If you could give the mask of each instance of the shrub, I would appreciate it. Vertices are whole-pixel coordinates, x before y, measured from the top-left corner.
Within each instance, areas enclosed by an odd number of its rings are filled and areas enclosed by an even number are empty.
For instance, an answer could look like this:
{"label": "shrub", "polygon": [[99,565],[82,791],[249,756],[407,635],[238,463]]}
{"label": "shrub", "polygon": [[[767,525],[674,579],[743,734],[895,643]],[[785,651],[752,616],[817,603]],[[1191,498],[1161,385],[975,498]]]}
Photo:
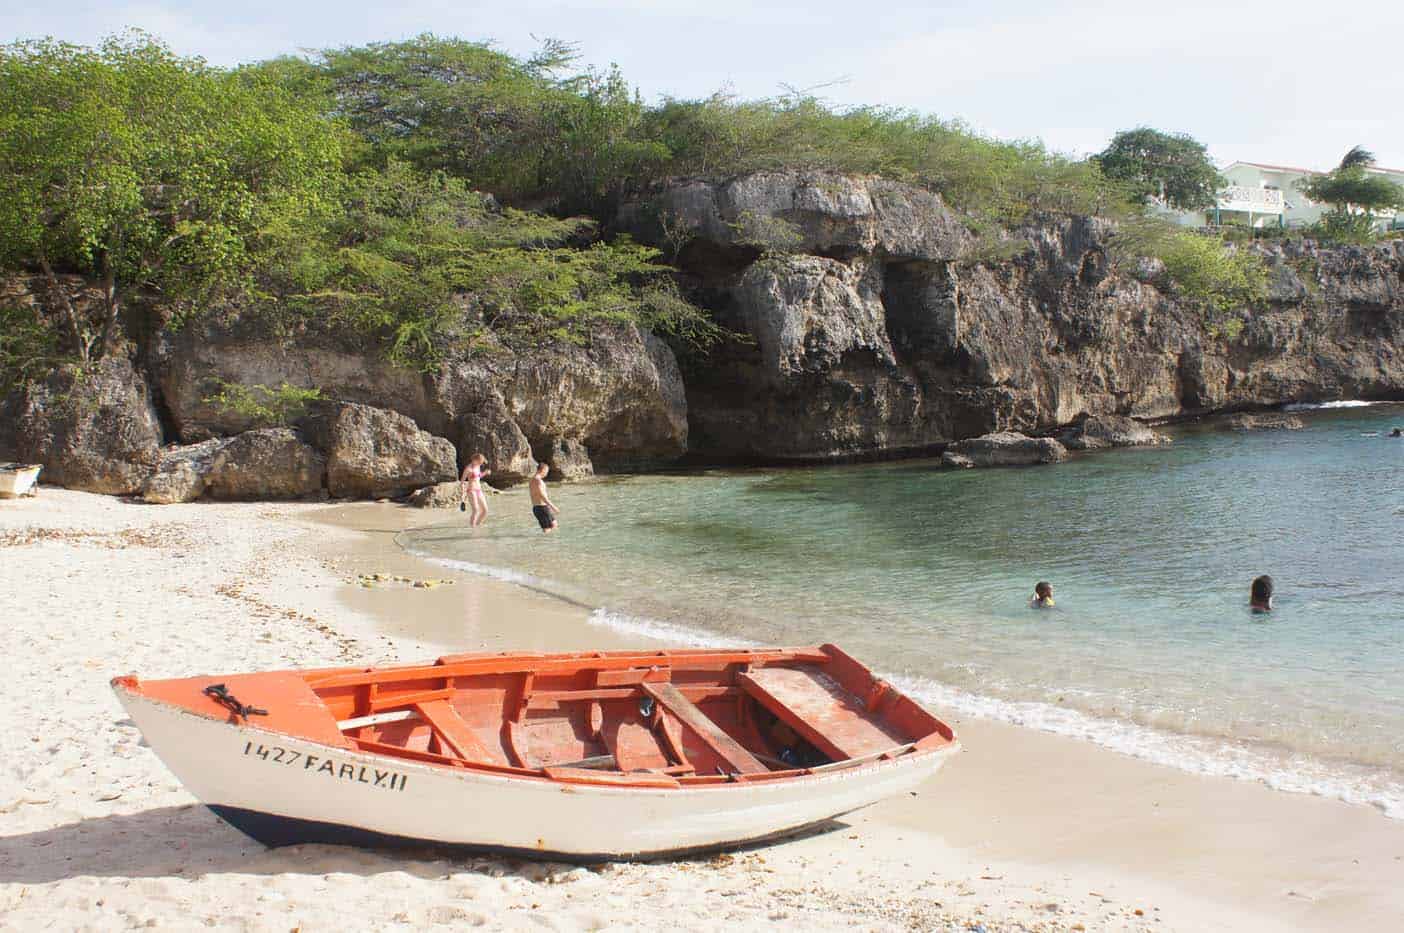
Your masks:
{"label": "shrub", "polygon": [[284,382],[276,388],[260,385],[246,386],[219,380],[219,393],[204,398],[203,402],[219,405],[222,409],[248,419],[258,427],[271,427],[284,426],[304,416],[309,402],[323,399],[320,389],[296,387]]}

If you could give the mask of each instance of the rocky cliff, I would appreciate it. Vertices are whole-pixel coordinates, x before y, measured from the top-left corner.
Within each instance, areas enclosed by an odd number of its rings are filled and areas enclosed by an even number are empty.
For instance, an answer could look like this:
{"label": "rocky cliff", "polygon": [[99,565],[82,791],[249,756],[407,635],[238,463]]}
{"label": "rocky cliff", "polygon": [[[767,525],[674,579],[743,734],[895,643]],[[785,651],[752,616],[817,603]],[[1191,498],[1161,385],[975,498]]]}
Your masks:
{"label": "rocky cliff", "polygon": [[1045,435],[1085,414],[1115,414],[1152,419],[1305,400],[1404,397],[1404,243],[1327,250],[1297,241],[1262,250],[1272,277],[1268,303],[1246,311],[1246,324],[1235,340],[1213,334],[1194,303],[1181,300],[1149,270],[1120,270],[1109,255],[1110,225],[1090,218],[1059,219],[1011,233],[1029,246],[1012,260],[982,262],[967,230],[935,195],[887,180],[772,172],[722,182],[682,181],[624,207],[618,224],[642,239],[673,250],[695,297],[743,339],[683,363],[693,452],[704,457],[812,460],[921,452],[960,439],[1003,430]]}
{"label": "rocky cliff", "polygon": [[[701,460],[803,461],[934,452],[955,441],[1006,431],[1045,436],[1103,415],[1155,420],[1214,411],[1343,398],[1404,398],[1404,242],[1328,250],[1295,240],[1262,250],[1272,282],[1267,302],[1245,311],[1243,331],[1231,338],[1214,333],[1195,304],[1178,298],[1150,265],[1120,269],[1108,249],[1115,230],[1093,218],[1062,218],[1008,233],[1015,258],[981,260],[984,244],[931,192],[881,179],[761,172],[725,182],[679,181],[622,206],[613,227],[659,246],[676,262],[685,291],[738,336],[704,354],[680,351],[630,325],[599,332],[588,346],[561,345],[523,354],[500,348],[448,363],[432,374],[394,367],[377,354],[322,337],[280,339],[229,323],[136,333],[124,353],[86,371],[67,369],[0,402],[0,454],[44,463],[46,480],[102,492],[143,494],[151,501],[187,501],[195,497],[386,496],[450,479],[470,454],[483,451],[499,484],[520,481],[543,459],[560,479],[668,464],[688,453]],[[275,387],[317,388],[323,400],[277,424],[219,397],[226,387]],[[1117,427],[1108,445],[1135,428],[1103,418]]]}

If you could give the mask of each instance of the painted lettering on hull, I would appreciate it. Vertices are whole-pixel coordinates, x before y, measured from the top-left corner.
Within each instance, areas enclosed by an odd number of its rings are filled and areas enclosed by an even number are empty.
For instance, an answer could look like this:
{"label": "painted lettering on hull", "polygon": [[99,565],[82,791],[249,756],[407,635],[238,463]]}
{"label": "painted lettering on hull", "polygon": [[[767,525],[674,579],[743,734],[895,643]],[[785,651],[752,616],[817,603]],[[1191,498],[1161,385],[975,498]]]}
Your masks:
{"label": "painted lettering on hull", "polygon": [[248,741],[242,754],[271,764],[294,765],[300,763],[302,770],[344,781],[365,784],[383,789],[404,791],[408,776],[399,772],[352,764],[317,755],[303,755],[300,751]]}

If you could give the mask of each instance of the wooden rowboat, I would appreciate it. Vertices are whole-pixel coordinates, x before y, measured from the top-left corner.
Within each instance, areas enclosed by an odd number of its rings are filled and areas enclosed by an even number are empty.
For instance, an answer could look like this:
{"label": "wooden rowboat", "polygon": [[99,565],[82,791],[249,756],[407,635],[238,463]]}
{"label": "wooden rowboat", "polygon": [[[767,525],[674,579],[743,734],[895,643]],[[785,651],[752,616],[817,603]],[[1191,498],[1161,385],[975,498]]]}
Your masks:
{"label": "wooden rowboat", "polygon": [[7,462],[0,464],[0,498],[10,498],[33,494],[33,489],[42,467],[36,464],[26,465]]}
{"label": "wooden rowboat", "polygon": [[836,647],[597,652],[582,654],[464,654],[417,666],[302,670],[150,681],[116,677],[112,686],[152,748],[191,792],[231,825],[269,846],[305,843],[458,847],[585,861],[669,855],[750,842],[794,832],[913,788],[936,771],[959,746],[950,728]]}

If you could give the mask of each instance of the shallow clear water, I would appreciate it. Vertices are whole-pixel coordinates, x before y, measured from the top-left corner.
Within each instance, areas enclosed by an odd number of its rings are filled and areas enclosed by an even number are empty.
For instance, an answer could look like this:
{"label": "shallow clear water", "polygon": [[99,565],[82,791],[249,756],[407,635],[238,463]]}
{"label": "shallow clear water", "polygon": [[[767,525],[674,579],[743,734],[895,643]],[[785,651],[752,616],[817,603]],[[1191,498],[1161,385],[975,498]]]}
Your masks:
{"label": "shallow clear water", "polygon": [[[806,643],[834,641],[934,703],[1086,737],[1128,752],[1197,770],[1262,779],[1279,786],[1364,801],[1404,816],[1404,441],[1366,434],[1404,423],[1404,406],[1375,406],[1306,413],[1307,430],[1242,434],[1187,429],[1171,447],[1098,453],[1046,468],[941,472],[930,462],[620,478],[552,491],[563,512],[559,535],[540,536],[522,498],[505,499],[478,533],[454,523],[407,534],[401,543],[417,552],[537,584],[597,607],[596,622],[711,641]],[[1260,572],[1275,576],[1278,608],[1268,616],[1248,613],[1247,584]],[[1058,607],[1046,612],[1027,608],[1034,581],[1052,580]]]}

